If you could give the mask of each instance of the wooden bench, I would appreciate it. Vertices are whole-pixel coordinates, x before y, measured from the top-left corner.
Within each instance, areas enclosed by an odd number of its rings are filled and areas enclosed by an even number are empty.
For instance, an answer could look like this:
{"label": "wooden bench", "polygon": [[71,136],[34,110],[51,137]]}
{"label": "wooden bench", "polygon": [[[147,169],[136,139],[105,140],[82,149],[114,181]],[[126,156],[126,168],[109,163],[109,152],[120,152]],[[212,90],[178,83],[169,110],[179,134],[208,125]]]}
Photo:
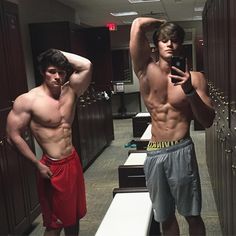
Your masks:
{"label": "wooden bench", "polygon": [[119,187],[121,188],[130,187],[144,187],[146,186],[146,182],[143,167],[147,154],[138,152],[137,153],[131,152],[123,166],[121,164],[118,168]]}
{"label": "wooden bench", "polygon": [[[96,236],[139,236],[160,235],[159,224],[153,221],[153,214],[152,205],[150,200],[149,193],[145,191],[137,192],[128,192],[116,193],[95,235]],[[151,224],[154,223],[154,226]]]}

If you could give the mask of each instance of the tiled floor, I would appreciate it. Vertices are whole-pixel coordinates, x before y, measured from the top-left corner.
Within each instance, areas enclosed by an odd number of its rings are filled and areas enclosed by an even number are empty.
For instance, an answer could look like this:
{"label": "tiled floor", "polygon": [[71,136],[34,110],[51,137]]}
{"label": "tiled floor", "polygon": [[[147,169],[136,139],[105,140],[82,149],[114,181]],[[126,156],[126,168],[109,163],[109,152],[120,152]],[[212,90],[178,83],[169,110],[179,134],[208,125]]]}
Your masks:
{"label": "tiled floor", "polygon": [[[81,220],[80,227],[80,236],[94,236],[112,200],[112,192],[115,187],[118,187],[118,173],[117,169],[119,165],[124,163],[127,158],[128,149],[124,148],[124,145],[132,139],[132,119],[125,119],[123,120],[114,120],[115,139],[108,148],[107,147],[104,151],[84,174],[85,178],[88,210],[87,215]],[[222,236],[214,199],[209,176],[205,160],[205,131],[192,131],[192,137],[195,143],[198,160],[201,179],[203,204],[202,216],[206,226],[207,235]],[[35,236],[42,235],[44,230],[42,226],[41,217],[40,215],[34,222],[30,236]],[[188,235],[188,228],[184,219],[177,214],[181,232],[181,235]],[[135,236],[134,234],[129,236]]]}

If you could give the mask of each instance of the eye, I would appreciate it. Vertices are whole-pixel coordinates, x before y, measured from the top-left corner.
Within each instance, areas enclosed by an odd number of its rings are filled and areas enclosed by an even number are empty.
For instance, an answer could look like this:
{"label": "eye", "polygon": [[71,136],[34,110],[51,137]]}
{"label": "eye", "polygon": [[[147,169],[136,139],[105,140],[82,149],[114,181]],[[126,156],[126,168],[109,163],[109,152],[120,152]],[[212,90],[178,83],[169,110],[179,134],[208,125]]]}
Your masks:
{"label": "eye", "polygon": [[47,72],[51,74],[56,74],[57,72],[57,70],[55,69],[48,69]]}
{"label": "eye", "polygon": [[168,38],[164,38],[161,40],[163,43],[166,43],[170,40]]}
{"label": "eye", "polygon": [[66,71],[62,70],[52,69],[48,69],[47,72],[51,74],[55,74],[57,73],[60,75],[58,76],[65,77],[66,75]]}
{"label": "eye", "polygon": [[65,71],[61,70],[63,71],[58,71],[58,74],[63,77],[67,76],[66,75],[66,71]]}
{"label": "eye", "polygon": [[172,39],[171,41],[174,43],[178,43],[179,42],[178,39]]}

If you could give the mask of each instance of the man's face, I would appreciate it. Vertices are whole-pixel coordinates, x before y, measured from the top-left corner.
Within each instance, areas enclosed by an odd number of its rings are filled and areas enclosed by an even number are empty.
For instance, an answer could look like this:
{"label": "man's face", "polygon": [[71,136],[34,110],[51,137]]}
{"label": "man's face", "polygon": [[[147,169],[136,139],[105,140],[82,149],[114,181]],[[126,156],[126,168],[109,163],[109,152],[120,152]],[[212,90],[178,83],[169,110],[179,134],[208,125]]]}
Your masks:
{"label": "man's face", "polygon": [[44,77],[45,78],[44,80],[47,85],[51,87],[56,87],[61,86],[65,83],[66,79],[66,75],[67,75],[66,71],[57,67],[53,66],[50,66],[46,69]]}
{"label": "man's face", "polygon": [[160,57],[161,57],[167,60],[170,60],[172,56],[177,54],[179,47],[179,43],[174,40],[168,39],[164,39],[166,40],[162,40],[158,41],[158,45],[159,53]]}

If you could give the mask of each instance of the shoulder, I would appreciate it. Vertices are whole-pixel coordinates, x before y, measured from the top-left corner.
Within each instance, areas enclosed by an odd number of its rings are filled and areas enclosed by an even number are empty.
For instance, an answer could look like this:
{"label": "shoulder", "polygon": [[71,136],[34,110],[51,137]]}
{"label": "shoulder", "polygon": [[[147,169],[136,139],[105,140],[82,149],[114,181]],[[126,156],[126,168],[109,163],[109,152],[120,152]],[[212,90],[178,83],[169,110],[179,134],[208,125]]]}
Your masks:
{"label": "shoulder", "polygon": [[191,75],[192,83],[195,89],[200,92],[201,91],[207,93],[208,93],[208,87],[207,80],[205,78],[204,74],[200,72],[192,71],[190,73]]}
{"label": "shoulder", "polygon": [[35,88],[26,93],[21,94],[21,95],[16,98],[13,105],[13,109],[15,112],[24,111],[28,111],[32,109],[34,101],[36,100],[37,94],[37,89]]}
{"label": "shoulder", "polygon": [[190,71],[191,76],[193,85],[203,85],[207,83],[207,82],[203,73],[195,71]]}
{"label": "shoulder", "polygon": [[198,79],[205,79],[204,74],[202,72],[194,71],[190,71],[191,76]]}

